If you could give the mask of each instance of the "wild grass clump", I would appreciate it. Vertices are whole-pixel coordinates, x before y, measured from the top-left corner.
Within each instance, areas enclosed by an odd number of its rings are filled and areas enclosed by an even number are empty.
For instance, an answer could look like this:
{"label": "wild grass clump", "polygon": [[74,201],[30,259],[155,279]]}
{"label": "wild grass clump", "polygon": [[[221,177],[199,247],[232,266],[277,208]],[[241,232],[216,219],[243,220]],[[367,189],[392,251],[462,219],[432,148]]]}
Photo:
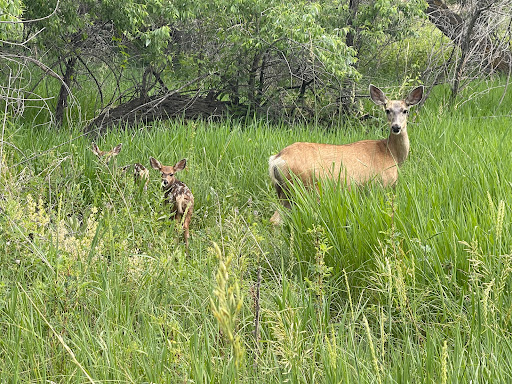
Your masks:
{"label": "wild grass clump", "polygon": [[[438,90],[410,122],[411,153],[401,170],[396,188],[384,189],[376,185],[349,189],[323,181],[316,192],[296,186],[293,209],[284,212],[284,226],[273,228],[268,219],[279,204],[267,177],[268,157],[293,141],[344,142],[384,136],[379,124],[366,132],[358,123],[336,132],[305,128],[271,127],[259,121],[240,123],[168,122],[133,130],[113,131],[98,140],[100,148],[112,148],[122,141],[124,149],[107,165],[90,151],[90,140],[77,130],[49,132],[21,125],[6,126],[0,180],[0,376],[1,382],[297,382],[505,382],[512,373],[510,347],[512,266],[510,141],[506,139],[512,120],[489,105],[467,105],[452,113],[444,113],[444,90]],[[149,155],[169,164],[185,157],[188,164],[181,177],[196,197],[188,256],[163,198],[157,172],[152,170],[147,192],[120,168],[137,161],[149,167]]]}

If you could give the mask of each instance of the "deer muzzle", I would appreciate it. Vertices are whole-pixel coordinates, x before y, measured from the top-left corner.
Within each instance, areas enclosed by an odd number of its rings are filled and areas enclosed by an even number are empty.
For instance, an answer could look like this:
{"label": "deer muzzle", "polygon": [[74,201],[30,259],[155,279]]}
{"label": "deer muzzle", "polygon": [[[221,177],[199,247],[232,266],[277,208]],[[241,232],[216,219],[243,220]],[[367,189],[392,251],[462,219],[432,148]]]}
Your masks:
{"label": "deer muzzle", "polygon": [[401,130],[402,127],[399,125],[396,124],[392,125],[391,129],[393,134],[400,134]]}

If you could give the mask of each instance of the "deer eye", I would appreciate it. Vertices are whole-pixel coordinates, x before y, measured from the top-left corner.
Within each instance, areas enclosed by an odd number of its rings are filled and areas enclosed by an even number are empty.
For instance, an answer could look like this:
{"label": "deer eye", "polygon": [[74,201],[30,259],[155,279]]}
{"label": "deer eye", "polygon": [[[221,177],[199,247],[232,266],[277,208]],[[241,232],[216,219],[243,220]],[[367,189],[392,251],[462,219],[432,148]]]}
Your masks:
{"label": "deer eye", "polygon": [[407,110],[403,110],[404,115],[405,114],[408,114],[410,112]]}

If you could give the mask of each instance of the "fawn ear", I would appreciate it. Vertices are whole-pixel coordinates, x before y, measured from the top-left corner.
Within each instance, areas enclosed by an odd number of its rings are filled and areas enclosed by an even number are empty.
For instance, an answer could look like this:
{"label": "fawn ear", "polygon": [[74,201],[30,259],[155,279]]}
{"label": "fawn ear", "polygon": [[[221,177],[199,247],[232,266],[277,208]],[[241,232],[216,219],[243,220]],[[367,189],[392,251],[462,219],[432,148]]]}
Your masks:
{"label": "fawn ear", "polygon": [[177,164],[173,167],[175,171],[175,172],[183,170],[186,166],[187,159],[183,159],[176,163]]}
{"label": "fawn ear", "polygon": [[370,84],[369,88],[371,100],[376,104],[379,105],[384,105],[386,104],[388,100],[386,96],[384,94],[382,90],[372,84]]}
{"label": "fawn ear", "polygon": [[405,103],[409,106],[415,105],[419,103],[422,99],[423,97],[424,89],[423,85],[421,85],[412,90],[405,100]]}
{"label": "fawn ear", "polygon": [[122,148],[122,143],[121,143],[119,144],[115,147],[112,150],[113,154],[118,155]]}
{"label": "fawn ear", "polygon": [[152,157],[150,157],[150,165],[155,169],[160,170],[162,166],[160,162],[154,158]]}
{"label": "fawn ear", "polygon": [[91,149],[93,153],[97,156],[100,156],[100,150],[96,143],[92,142]]}

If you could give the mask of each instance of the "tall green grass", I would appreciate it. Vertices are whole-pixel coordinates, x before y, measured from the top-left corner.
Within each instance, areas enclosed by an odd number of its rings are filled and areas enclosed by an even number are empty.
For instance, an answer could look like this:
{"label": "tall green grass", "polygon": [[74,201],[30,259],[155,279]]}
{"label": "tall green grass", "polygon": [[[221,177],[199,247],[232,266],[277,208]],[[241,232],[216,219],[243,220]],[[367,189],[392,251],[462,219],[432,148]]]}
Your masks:
{"label": "tall green grass", "polygon": [[[438,89],[408,125],[412,148],[394,189],[367,187],[346,190],[326,181],[318,192],[298,190],[293,208],[284,214],[286,224],[275,229],[268,220],[279,204],[267,176],[267,158],[295,140],[339,143],[384,136],[386,129],[383,111],[375,110],[378,120],[371,127],[349,122],[337,132],[308,127],[278,127],[259,122],[167,122],[131,130],[116,130],[97,140],[103,150],[122,142],[124,148],[113,164],[105,165],[90,152],[90,140],[75,130],[48,131],[21,124],[6,127],[3,164],[9,167],[1,176],[0,225],[0,382],[222,382],[383,382],[508,382],[512,373],[510,276],[512,269],[510,216],[512,171],[509,163],[512,145],[506,136],[512,123],[510,115],[511,96],[496,110],[495,93],[467,103],[455,111],[444,110],[445,91]],[[178,176],[191,188],[196,200],[189,255],[162,199],[157,171],[151,170],[151,184],[145,194],[120,167],[137,161],[149,167],[149,155],[168,165],[186,157],[189,167]],[[257,336],[255,332],[256,301],[260,306]]]}

